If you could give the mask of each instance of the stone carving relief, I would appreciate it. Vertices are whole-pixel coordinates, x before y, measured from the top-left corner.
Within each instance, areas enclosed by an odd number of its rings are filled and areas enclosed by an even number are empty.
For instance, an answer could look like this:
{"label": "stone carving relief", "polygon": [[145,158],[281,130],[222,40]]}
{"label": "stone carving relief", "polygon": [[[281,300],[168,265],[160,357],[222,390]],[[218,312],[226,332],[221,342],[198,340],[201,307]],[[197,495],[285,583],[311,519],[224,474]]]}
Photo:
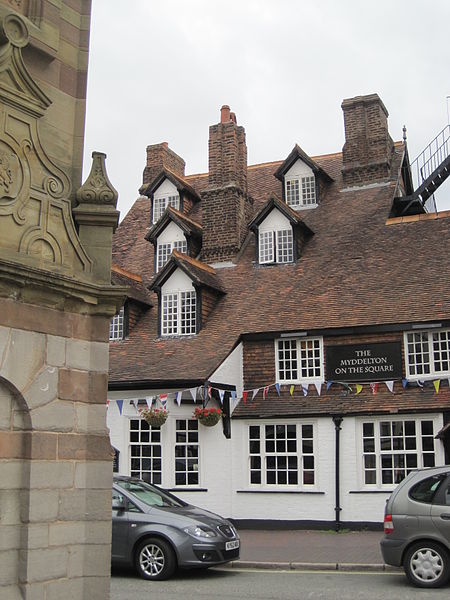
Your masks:
{"label": "stone carving relief", "polygon": [[15,252],[25,256],[30,266],[48,269],[89,274],[92,269],[92,262],[81,244],[73,222],[70,202],[71,186],[69,179],[48,157],[41,143],[39,135],[39,121],[51,103],[27,71],[22,58],[21,49],[28,44],[29,38],[26,22],[20,16],[0,6],[0,225],[2,241],[0,248],[0,255],[6,253],[9,259],[13,258]]}

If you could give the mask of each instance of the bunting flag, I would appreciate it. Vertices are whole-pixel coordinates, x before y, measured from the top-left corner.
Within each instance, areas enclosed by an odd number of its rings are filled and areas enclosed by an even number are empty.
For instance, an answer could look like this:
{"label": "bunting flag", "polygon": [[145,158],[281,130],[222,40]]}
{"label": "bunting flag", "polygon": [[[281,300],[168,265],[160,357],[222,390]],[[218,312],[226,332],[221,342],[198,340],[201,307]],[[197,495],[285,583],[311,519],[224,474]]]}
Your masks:
{"label": "bunting flag", "polygon": [[233,390],[231,392],[231,398],[234,403],[236,400],[236,392],[237,391]]}
{"label": "bunting flag", "polygon": [[280,396],[280,387],[279,383],[275,383],[275,388],[277,392],[278,396]]}
{"label": "bunting flag", "polygon": [[245,405],[247,401],[248,391],[243,391],[243,395],[242,398]]}
{"label": "bunting flag", "polygon": [[259,391],[260,388],[255,389],[253,391],[252,400],[253,400]]}
{"label": "bunting flag", "polygon": [[224,390],[219,390],[219,396],[221,404],[223,405],[224,398],[225,392]]}
{"label": "bunting flag", "polygon": [[135,407],[136,413],[138,413],[139,412],[138,407],[139,399],[136,398],[132,400],[133,403]]}
{"label": "bunting flag", "polygon": [[107,408],[109,405],[110,401],[111,400],[107,399],[106,404]]}
{"label": "bunting flag", "polygon": [[123,404],[123,400],[116,400],[120,415],[122,415]]}
{"label": "bunting flag", "polygon": [[165,408],[167,404],[168,398],[168,394],[160,394],[159,398],[162,406]]}
{"label": "bunting flag", "polygon": [[440,384],[440,380],[438,379],[439,380],[434,380],[433,382],[435,389],[436,393],[440,392],[439,391]]}
{"label": "bunting flag", "polygon": [[318,382],[314,382],[314,385],[316,389],[317,393],[320,397],[321,394],[321,391],[322,383]]}
{"label": "bunting flag", "polygon": [[264,400],[267,399],[268,392],[269,390],[269,386],[265,386],[267,387],[264,387],[263,392],[263,398]]}
{"label": "bunting flag", "polygon": [[362,391],[363,387],[364,386],[358,383],[356,385],[356,395],[357,395]]}
{"label": "bunting flag", "polygon": [[206,402],[208,390],[206,385],[204,385],[203,388],[203,402]]}
{"label": "bunting flag", "polygon": [[408,384],[408,380],[404,378],[402,380],[402,385],[404,389],[405,389]]}
{"label": "bunting flag", "polygon": [[422,380],[418,380],[417,383],[418,386],[422,388],[424,387],[424,381]]}
{"label": "bunting flag", "polygon": [[189,391],[193,399],[194,403],[196,402],[197,392],[197,387],[193,387],[195,388],[191,388]]}
{"label": "bunting flag", "polygon": [[333,381],[328,381],[327,384],[326,388],[327,390],[328,392],[330,388],[333,383]]}
{"label": "bunting flag", "polygon": [[179,407],[181,404],[182,397],[182,393],[183,392],[180,391],[176,392],[176,396],[175,398],[178,405]]}
{"label": "bunting flag", "polygon": [[394,381],[386,381],[385,383],[390,392],[393,393],[394,389]]}
{"label": "bunting flag", "polygon": [[153,397],[147,397],[145,398],[148,408],[151,409],[153,402]]}
{"label": "bunting flag", "polygon": [[377,382],[375,383],[370,383],[371,388],[374,395],[377,393],[379,383]]}
{"label": "bunting flag", "polygon": [[308,394],[308,386],[309,388],[308,384],[302,384],[302,388],[304,396],[307,396]]}
{"label": "bunting flag", "polygon": [[349,392],[352,392],[353,391],[351,387],[348,383],[344,382],[340,382],[342,386],[343,385]]}
{"label": "bunting flag", "polygon": [[294,392],[295,387],[296,386],[292,385],[290,387],[290,395],[292,396]]}

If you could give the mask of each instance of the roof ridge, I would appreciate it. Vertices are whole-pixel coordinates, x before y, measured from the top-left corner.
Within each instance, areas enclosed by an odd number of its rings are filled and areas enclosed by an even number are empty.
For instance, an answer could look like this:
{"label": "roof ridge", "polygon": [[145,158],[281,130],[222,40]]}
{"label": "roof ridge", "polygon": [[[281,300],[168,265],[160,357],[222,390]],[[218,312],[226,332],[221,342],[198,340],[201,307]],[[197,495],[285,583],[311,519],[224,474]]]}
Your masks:
{"label": "roof ridge", "polygon": [[111,264],[111,271],[118,273],[138,282],[142,282],[142,277],[139,275],[130,272],[115,264]]}
{"label": "roof ridge", "polygon": [[214,268],[209,265],[180,252],[174,249],[172,253],[175,257],[185,261],[203,270],[207,271],[212,274],[216,275]]}

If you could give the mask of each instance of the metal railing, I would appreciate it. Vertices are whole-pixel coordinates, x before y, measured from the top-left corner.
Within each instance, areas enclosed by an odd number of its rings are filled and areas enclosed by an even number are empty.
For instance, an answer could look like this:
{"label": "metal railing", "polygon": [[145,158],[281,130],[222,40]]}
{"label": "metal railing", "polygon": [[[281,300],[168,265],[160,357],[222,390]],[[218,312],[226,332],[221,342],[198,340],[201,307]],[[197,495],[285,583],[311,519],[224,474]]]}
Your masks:
{"label": "metal railing", "polygon": [[414,159],[411,163],[411,170],[414,182],[414,186],[416,190],[429,177],[434,173],[450,154],[450,125],[446,125],[442,131],[435,137],[419,156]]}

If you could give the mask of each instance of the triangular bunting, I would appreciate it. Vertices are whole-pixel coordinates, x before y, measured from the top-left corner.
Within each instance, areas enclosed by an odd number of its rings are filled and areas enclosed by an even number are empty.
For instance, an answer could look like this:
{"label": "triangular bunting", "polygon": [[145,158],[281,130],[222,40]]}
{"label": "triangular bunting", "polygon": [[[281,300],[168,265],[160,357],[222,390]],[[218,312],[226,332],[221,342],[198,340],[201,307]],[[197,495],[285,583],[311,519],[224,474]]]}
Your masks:
{"label": "triangular bunting", "polygon": [[292,396],[294,392],[295,387],[296,386],[292,385],[290,387],[290,395]]}
{"label": "triangular bunting", "polygon": [[236,392],[237,391],[233,390],[231,392],[231,398],[233,402],[236,400]]}
{"label": "triangular bunting", "polygon": [[440,385],[440,380],[438,379],[439,380],[434,380],[433,382],[435,389],[436,393],[440,392],[439,391]]}
{"label": "triangular bunting", "polygon": [[279,383],[275,383],[275,388],[277,392],[278,396],[280,396],[280,387]]}
{"label": "triangular bunting", "polygon": [[302,388],[304,396],[307,396],[308,392],[308,388],[309,388],[308,384],[302,384]]}
{"label": "triangular bunting", "polygon": [[394,381],[386,381],[385,383],[391,393],[393,393],[394,389]]}
{"label": "triangular bunting", "polygon": [[160,394],[159,398],[162,406],[165,408],[167,404],[168,399],[168,395],[167,393],[165,394]]}
{"label": "triangular bunting", "polygon": [[408,384],[408,380],[404,378],[402,380],[402,384],[403,388],[407,388],[406,387]]}
{"label": "triangular bunting", "polygon": [[175,398],[178,405],[179,406],[181,405],[182,393],[182,391],[178,391],[177,393],[176,391],[176,398]]}
{"label": "triangular bunting", "polygon": [[265,386],[267,387],[264,387],[263,392],[263,398],[266,399],[268,394],[269,388],[269,386]]}
{"label": "triangular bunting", "polygon": [[193,387],[195,388],[191,388],[189,391],[193,399],[194,403],[196,402],[197,392],[197,387]]}
{"label": "triangular bunting", "polygon": [[321,394],[322,383],[320,382],[314,382],[314,385],[316,389],[318,395],[320,396]]}
{"label": "triangular bunting", "polygon": [[136,411],[138,414],[139,410],[138,412],[138,407],[139,399],[136,398],[132,400],[133,403]]}
{"label": "triangular bunting", "polygon": [[356,395],[357,395],[362,391],[363,387],[364,386],[358,383],[356,385]]}
{"label": "triangular bunting", "polygon": [[148,408],[151,409],[153,402],[153,397],[147,397],[145,398]]}
{"label": "triangular bunting", "polygon": [[326,385],[327,392],[328,391],[329,391],[330,388],[333,383],[333,381],[328,381]]}
{"label": "triangular bunting", "polygon": [[220,401],[223,406],[223,404],[225,392],[224,390],[218,390]]}
{"label": "triangular bunting", "polygon": [[123,400],[116,400],[120,415],[122,415],[123,404]]}
{"label": "triangular bunting", "polygon": [[253,392],[252,395],[252,400],[253,400],[259,391],[260,388],[256,388],[258,389],[255,389],[251,392]]}
{"label": "triangular bunting", "polygon": [[247,401],[248,391],[243,391],[243,395],[242,398],[245,405]]}
{"label": "triangular bunting", "polygon": [[377,382],[375,383],[370,383],[371,388],[374,395],[376,394],[378,389],[379,383]]}

